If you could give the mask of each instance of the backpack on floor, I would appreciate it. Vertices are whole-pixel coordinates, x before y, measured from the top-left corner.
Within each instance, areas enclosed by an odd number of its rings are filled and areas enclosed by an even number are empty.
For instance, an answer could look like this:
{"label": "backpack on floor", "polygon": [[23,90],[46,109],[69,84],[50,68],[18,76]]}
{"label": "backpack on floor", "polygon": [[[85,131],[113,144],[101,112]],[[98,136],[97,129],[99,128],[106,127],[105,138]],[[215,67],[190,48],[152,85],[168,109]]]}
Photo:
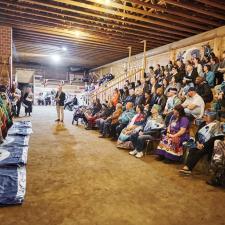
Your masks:
{"label": "backpack on floor", "polygon": [[225,142],[217,140],[214,144],[214,151],[212,157],[210,168],[210,180],[207,182],[210,184],[216,186],[221,186],[225,187]]}

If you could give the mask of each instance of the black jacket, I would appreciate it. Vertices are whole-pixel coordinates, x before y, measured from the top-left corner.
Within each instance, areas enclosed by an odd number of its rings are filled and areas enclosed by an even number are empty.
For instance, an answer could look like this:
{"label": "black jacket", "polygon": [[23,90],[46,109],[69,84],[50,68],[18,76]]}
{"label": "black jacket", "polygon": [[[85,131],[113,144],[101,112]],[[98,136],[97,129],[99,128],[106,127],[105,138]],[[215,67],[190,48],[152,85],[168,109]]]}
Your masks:
{"label": "black jacket", "polygon": [[187,73],[184,78],[186,79],[186,83],[195,83],[196,78],[198,75],[197,70],[196,69],[192,69],[194,70],[190,73],[191,74]]}
{"label": "black jacket", "polygon": [[66,97],[64,92],[61,92],[60,96],[59,93],[60,92],[57,92],[55,98],[59,98],[58,102],[56,99],[56,104],[60,106],[64,106],[65,98]]}
{"label": "black jacket", "polygon": [[213,99],[213,94],[210,87],[209,86],[205,81],[203,84],[199,85],[196,86],[197,93],[202,97],[205,103],[210,103]]}
{"label": "black jacket", "polygon": [[74,105],[78,105],[78,101],[76,97],[74,97],[72,102],[73,102]]}

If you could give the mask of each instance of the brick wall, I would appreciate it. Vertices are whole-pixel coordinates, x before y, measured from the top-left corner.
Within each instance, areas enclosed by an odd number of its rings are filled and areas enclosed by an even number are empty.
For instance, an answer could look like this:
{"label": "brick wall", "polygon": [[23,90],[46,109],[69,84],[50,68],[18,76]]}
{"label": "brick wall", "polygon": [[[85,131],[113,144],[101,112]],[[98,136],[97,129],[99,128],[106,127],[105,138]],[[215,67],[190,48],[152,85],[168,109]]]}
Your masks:
{"label": "brick wall", "polygon": [[[0,84],[4,84],[4,85],[10,82],[12,71],[12,28],[10,27],[4,26],[0,26]],[[6,65],[3,63],[6,62]]]}

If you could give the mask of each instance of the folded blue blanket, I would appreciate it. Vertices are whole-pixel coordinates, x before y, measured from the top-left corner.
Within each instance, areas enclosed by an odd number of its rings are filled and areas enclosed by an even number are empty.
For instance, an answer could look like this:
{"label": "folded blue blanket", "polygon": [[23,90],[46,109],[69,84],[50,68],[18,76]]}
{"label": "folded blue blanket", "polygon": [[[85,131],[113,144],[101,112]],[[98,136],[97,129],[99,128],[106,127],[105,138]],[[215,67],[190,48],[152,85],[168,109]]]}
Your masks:
{"label": "folded blue blanket", "polygon": [[3,143],[0,146],[28,146],[30,137],[28,136],[23,136],[18,135],[14,136],[7,136]]}
{"label": "folded blue blanket", "polygon": [[9,135],[21,135],[25,136],[30,135],[33,133],[31,128],[13,128],[13,127],[9,129],[8,134]]}
{"label": "folded blue blanket", "polygon": [[32,124],[31,121],[16,121],[15,123],[14,121],[12,128],[32,128]]}
{"label": "folded blue blanket", "polygon": [[0,146],[0,167],[5,166],[16,166],[23,165],[27,164],[28,148],[28,146]]}
{"label": "folded blue blanket", "polygon": [[26,170],[24,166],[20,167],[8,167],[0,168],[0,205],[22,204],[23,201],[25,196],[26,186]]}

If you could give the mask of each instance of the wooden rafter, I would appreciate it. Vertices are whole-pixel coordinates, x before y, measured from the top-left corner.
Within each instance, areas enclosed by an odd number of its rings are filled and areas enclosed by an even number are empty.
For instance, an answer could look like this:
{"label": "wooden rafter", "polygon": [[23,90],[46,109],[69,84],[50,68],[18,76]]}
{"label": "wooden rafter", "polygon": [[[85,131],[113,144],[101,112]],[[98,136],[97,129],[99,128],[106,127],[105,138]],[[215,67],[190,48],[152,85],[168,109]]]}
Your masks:
{"label": "wooden rafter", "polygon": [[205,10],[199,7],[196,7],[196,5],[193,5],[189,3],[184,3],[174,0],[165,0],[166,2],[166,3],[176,6],[190,10],[198,13],[199,14],[205,14],[203,15],[211,16],[218,19],[225,20],[225,16],[215,12],[210,12],[212,11]]}
{"label": "wooden rafter", "polygon": [[[192,35],[218,27],[225,24],[225,5],[222,1],[198,0],[189,1],[185,0],[169,0],[161,1],[139,0],[117,0],[111,1],[110,5],[105,5],[104,1],[94,0],[53,0],[49,1],[43,0],[0,0],[0,24],[8,25],[13,27],[13,37],[18,58],[23,61],[36,62],[40,63],[45,61],[44,58],[52,54],[62,54],[66,65],[80,65],[88,67],[98,66],[128,56],[127,46],[132,46],[132,54],[136,54],[143,51],[143,45],[139,42],[142,40],[147,40],[147,49],[155,48]],[[62,51],[62,46],[67,46],[68,50],[65,54]],[[80,32],[82,35],[76,37],[76,32]]]}

